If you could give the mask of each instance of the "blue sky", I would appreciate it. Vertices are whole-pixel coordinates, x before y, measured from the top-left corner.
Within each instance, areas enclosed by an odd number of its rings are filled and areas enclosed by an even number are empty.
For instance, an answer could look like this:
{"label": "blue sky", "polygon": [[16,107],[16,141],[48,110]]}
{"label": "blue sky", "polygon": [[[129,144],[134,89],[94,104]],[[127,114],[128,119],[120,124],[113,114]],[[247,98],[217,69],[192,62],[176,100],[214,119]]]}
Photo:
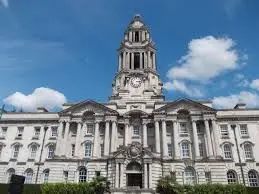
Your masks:
{"label": "blue sky", "polygon": [[[152,37],[158,49],[158,68],[161,78],[166,85],[165,94],[167,99],[172,100],[181,97],[186,97],[194,99],[211,99],[216,107],[230,107],[238,101],[244,101],[251,107],[259,107],[259,68],[258,64],[259,56],[259,2],[255,0],[198,0],[194,1],[180,0],[149,1],[87,0],[0,0],[0,98],[1,102],[18,107],[25,103],[24,109],[32,109],[39,105],[44,105],[51,108],[64,102],[78,102],[89,98],[97,101],[106,102],[111,92],[111,83],[117,69],[117,55],[116,51],[123,36],[124,31],[130,21],[136,13],[141,14],[145,22],[151,29]],[[187,72],[189,76],[179,74],[178,70]],[[212,74],[207,73],[212,70]]]}

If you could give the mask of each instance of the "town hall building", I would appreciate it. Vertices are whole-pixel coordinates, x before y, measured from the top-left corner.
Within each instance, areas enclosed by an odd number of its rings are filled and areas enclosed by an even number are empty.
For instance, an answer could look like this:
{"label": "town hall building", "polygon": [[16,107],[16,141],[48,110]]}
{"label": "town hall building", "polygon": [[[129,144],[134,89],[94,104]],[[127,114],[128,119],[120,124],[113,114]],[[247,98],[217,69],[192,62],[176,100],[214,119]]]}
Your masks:
{"label": "town hall building", "polygon": [[241,102],[231,109],[213,109],[211,101],[200,101],[188,99],[180,99],[167,101],[163,95],[163,84],[157,70],[158,61],[155,46],[149,29],[143,22],[140,16],[136,15],[125,30],[123,38],[118,50],[118,69],[112,83],[112,93],[107,102],[103,103],[88,100],[73,104],[64,104],[62,112],[49,112],[43,107],[39,107],[36,112],[4,112],[0,121],[0,183],[7,183],[12,174],[24,175],[26,178],[25,182],[39,184],[46,183],[69,182],[75,183],[88,181],[97,176],[105,176],[111,183],[111,187],[114,192],[123,193],[126,189],[137,188],[143,193],[154,192],[158,179],[169,174],[180,184],[227,183],[243,183],[248,186],[255,187],[259,186],[259,151],[259,122],[259,109],[249,109]]}

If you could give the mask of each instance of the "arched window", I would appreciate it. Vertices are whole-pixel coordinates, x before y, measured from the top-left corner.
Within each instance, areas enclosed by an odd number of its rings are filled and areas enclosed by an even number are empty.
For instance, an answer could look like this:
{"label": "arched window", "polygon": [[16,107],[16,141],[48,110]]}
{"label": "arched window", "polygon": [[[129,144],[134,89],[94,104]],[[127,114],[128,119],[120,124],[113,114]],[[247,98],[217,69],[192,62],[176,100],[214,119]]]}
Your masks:
{"label": "arched window", "polygon": [[189,167],[187,167],[184,172],[184,184],[195,184],[196,182],[195,170],[193,168]]}
{"label": "arched window", "polygon": [[49,169],[45,169],[43,172],[43,183],[48,183],[49,177],[49,173],[50,173]]}
{"label": "arched window", "polygon": [[244,147],[245,159],[253,159],[253,151],[251,143],[247,143],[243,145],[245,146]]}
{"label": "arched window", "polygon": [[91,157],[92,149],[92,143],[89,141],[85,143],[85,157]]}
{"label": "arched window", "polygon": [[15,175],[15,170],[12,168],[11,168],[7,170],[7,183],[9,183],[11,179],[11,177],[14,173]]}
{"label": "arched window", "polygon": [[228,184],[235,183],[239,182],[238,181],[236,172],[232,170],[231,170],[227,172],[227,178]]}
{"label": "arched window", "polygon": [[224,154],[225,159],[232,159],[232,152],[231,145],[229,144],[224,144],[223,148]]}
{"label": "arched window", "polygon": [[33,174],[33,170],[31,169],[27,169],[25,172],[25,184],[31,184],[32,182]]}
{"label": "arched window", "polygon": [[54,157],[55,151],[55,145],[52,144],[48,146],[48,153],[47,157],[48,159],[52,159]]}
{"label": "arched window", "polygon": [[30,149],[31,153],[30,154],[30,159],[35,159],[36,157],[37,149],[38,149],[37,145],[32,145]]}
{"label": "arched window", "polygon": [[86,182],[87,180],[87,171],[85,167],[83,167],[79,169],[79,182]]}
{"label": "arched window", "polygon": [[259,186],[259,182],[258,178],[259,180],[258,173],[254,170],[250,170],[248,173],[248,183],[250,187],[258,187]]}
{"label": "arched window", "polygon": [[182,158],[189,158],[190,156],[190,152],[189,143],[187,142],[182,142],[181,147]]}

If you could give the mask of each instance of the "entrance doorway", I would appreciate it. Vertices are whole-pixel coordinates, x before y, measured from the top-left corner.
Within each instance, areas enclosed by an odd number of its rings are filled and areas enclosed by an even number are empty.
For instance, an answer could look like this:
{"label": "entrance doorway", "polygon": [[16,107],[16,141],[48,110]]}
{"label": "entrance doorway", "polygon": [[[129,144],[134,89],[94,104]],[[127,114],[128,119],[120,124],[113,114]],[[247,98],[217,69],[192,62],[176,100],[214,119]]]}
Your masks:
{"label": "entrance doorway", "polygon": [[128,164],[126,169],[127,177],[127,185],[128,187],[135,186],[133,187],[138,187],[142,188],[142,169],[141,165],[137,162],[132,162]]}
{"label": "entrance doorway", "polygon": [[132,186],[137,186],[141,188],[142,188],[142,174],[136,173],[138,174],[128,173],[127,176],[127,186],[131,187]]}

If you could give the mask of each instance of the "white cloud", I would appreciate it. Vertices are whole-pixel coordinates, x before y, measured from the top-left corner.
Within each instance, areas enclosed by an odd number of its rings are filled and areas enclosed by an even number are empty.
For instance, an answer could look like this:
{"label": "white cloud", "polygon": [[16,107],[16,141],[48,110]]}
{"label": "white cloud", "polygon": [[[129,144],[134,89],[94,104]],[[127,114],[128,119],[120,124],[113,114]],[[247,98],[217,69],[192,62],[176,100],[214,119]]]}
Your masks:
{"label": "white cloud", "polygon": [[259,90],[259,79],[257,79],[253,80],[250,84],[250,86],[251,88]]}
{"label": "white cloud", "polygon": [[234,77],[234,81],[238,87],[248,87],[250,83],[249,82],[245,77],[244,75],[239,73],[240,74],[236,74]]}
{"label": "white cloud", "polygon": [[49,110],[51,110],[55,108],[61,108],[62,104],[66,102],[66,97],[61,93],[52,89],[48,88],[40,87],[41,88],[36,88],[31,94],[27,95],[24,94],[20,92],[16,92],[13,94],[4,99],[4,103],[11,105],[17,108],[17,109],[21,109],[21,108],[25,111],[32,111],[36,110],[37,107],[41,107],[42,106],[48,109]]}
{"label": "white cloud", "polygon": [[167,75],[169,79],[180,79],[193,80],[202,82],[206,82],[215,77],[228,70],[233,70],[244,64],[242,63],[247,60],[247,55],[241,56],[238,52],[235,46],[235,42],[229,38],[216,38],[212,36],[207,36],[205,37],[191,40],[188,46],[188,53],[184,56],[178,61],[178,65],[173,67],[168,71]]}
{"label": "white cloud", "polygon": [[0,4],[1,4],[6,8],[10,7],[9,6],[9,4],[8,0],[0,0]]}
{"label": "white cloud", "polygon": [[173,90],[181,92],[188,95],[188,96],[195,97],[199,97],[203,96],[202,92],[197,88],[192,86],[193,87],[187,86],[183,81],[175,80],[171,81],[173,82],[167,82],[164,84],[164,88],[167,90]]}
{"label": "white cloud", "polygon": [[213,105],[216,107],[221,108],[232,108],[239,102],[241,102],[246,103],[247,107],[258,107],[259,105],[259,96],[258,94],[246,91],[243,91],[238,94],[233,94],[228,96],[224,96],[214,97],[213,101]]}

